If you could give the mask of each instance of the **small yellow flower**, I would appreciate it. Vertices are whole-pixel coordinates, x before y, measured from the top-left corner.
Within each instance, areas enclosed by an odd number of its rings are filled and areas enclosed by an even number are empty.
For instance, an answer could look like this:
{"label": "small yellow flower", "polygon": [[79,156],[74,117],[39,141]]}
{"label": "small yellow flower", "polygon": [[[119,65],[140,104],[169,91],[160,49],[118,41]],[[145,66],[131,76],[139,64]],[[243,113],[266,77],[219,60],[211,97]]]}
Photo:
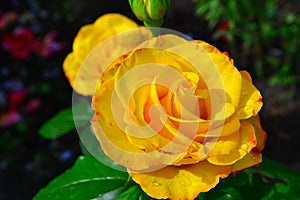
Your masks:
{"label": "small yellow flower", "polygon": [[[125,41],[119,41],[115,40],[114,43],[106,44],[105,50],[95,63],[86,63],[91,66],[86,67],[82,67],[86,58],[93,50],[98,45],[107,39],[121,33],[131,30],[137,29],[139,27],[136,23],[125,16],[115,13],[109,13],[98,18],[94,23],[83,26],[76,35],[73,45],[73,52],[69,53],[65,59],[63,65],[64,72],[74,90],[83,95],[93,95],[99,77],[100,71],[104,68],[103,64],[116,57],[118,53],[123,51],[122,47],[131,48],[135,47],[144,40],[143,37],[149,38],[150,35],[139,37],[135,35],[137,37],[127,37]],[[80,71],[81,69],[81,73],[77,73]]]}
{"label": "small yellow flower", "polygon": [[124,56],[119,58],[109,65],[100,80],[93,101],[93,109],[97,112],[91,122],[97,137],[105,153],[112,159],[127,168],[131,177],[149,196],[159,199],[194,199],[201,192],[206,192],[217,185],[220,178],[225,178],[232,172],[237,172],[260,163],[262,158],[261,152],[266,140],[266,134],[261,127],[258,113],[262,106],[262,98],[260,93],[253,84],[250,75],[245,71],[238,71],[227,54],[202,41],[189,41],[173,35],[164,35],[148,40]]}

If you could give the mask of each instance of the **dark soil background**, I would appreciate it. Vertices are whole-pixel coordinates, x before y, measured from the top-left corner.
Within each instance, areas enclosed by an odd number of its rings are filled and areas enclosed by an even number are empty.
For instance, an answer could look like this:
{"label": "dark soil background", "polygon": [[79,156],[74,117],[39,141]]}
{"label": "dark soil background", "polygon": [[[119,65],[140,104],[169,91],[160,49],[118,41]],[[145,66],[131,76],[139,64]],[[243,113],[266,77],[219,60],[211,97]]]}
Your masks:
{"label": "dark soil background", "polygon": [[[64,76],[62,69],[62,63],[66,55],[71,51],[72,41],[77,32],[82,25],[93,22],[98,16],[110,12],[122,13],[139,23],[131,11],[127,1],[121,0],[90,0],[84,1],[74,0],[62,1],[56,0],[48,1],[27,1],[23,3],[15,1],[1,1],[0,13],[10,10],[16,10],[20,13],[28,9],[33,2],[37,4],[40,12],[47,11],[47,15],[51,16],[59,10],[59,19],[39,18],[40,25],[45,26],[45,30],[55,30],[59,32],[60,41],[64,42],[65,50],[52,59],[45,60],[35,57],[25,60],[15,60],[8,52],[1,50],[0,55],[0,90],[6,98],[10,92],[5,87],[6,83],[12,80],[18,83],[20,82],[31,91],[25,99],[40,98],[41,105],[35,112],[27,114],[23,111],[24,103],[18,108],[23,117],[21,121],[10,126],[0,127],[0,199],[31,199],[37,191],[58,175],[63,172],[73,164],[80,152],[77,133],[72,132],[58,139],[52,140],[43,139],[38,133],[39,127],[48,119],[62,109],[71,106],[72,89]],[[266,79],[253,76],[254,82],[261,92],[264,98],[264,106],[261,112],[262,124],[269,137],[263,154],[299,172],[300,172],[300,135],[298,130],[300,123],[300,82],[290,86],[277,85],[272,87]],[[203,19],[194,15],[194,4],[189,1],[179,1],[172,1],[172,8],[166,17],[164,27],[176,30],[213,44],[221,50],[231,52],[221,41],[214,41],[211,36],[213,30],[209,32],[207,24]],[[9,102],[3,102],[0,112],[4,113]],[[2,73],[5,68],[9,68],[9,73]],[[293,3],[296,7],[300,3]],[[252,68],[245,68],[251,72]]]}

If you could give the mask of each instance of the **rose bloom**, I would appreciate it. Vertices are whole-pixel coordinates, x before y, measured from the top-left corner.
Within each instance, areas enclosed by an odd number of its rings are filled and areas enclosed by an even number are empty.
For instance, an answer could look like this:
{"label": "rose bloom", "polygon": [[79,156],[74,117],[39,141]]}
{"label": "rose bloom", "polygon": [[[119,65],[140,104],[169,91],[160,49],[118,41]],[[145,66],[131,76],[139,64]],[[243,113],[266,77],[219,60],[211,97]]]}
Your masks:
{"label": "rose bloom", "polygon": [[[171,34],[148,39],[132,39],[139,38],[135,33],[126,38],[127,45],[134,41],[131,49],[123,54],[111,54],[115,50],[122,47],[124,41],[112,40],[114,44],[98,49],[102,56],[96,57],[90,55],[96,46],[115,34],[128,30],[132,30],[138,26],[123,16],[116,14],[110,14],[99,18],[94,24],[82,27],[75,39],[72,53],[68,55],[64,63],[64,70],[71,84],[78,93],[94,96],[92,104],[95,114],[91,122],[96,136],[105,154],[113,160],[126,168],[131,177],[149,196],[159,199],[195,199],[200,192],[207,192],[218,184],[219,179],[253,166],[257,166],[262,160],[262,153],[266,139],[266,134],[261,127],[258,113],[262,106],[262,96],[253,84],[250,75],[245,71],[238,71],[228,53],[223,53],[214,47],[202,41],[189,41]],[[112,62],[101,62],[105,56],[110,57]],[[117,18],[123,20],[113,21]],[[103,63],[109,64],[105,67]]]}
{"label": "rose bloom", "polygon": [[19,28],[21,29],[16,29],[13,33],[9,34],[8,33],[3,35],[2,42],[2,46],[14,56],[15,58],[20,59],[25,59],[29,57],[35,40],[35,37],[31,29],[25,28]]}
{"label": "rose bloom", "polygon": [[126,167],[133,180],[151,197],[161,199],[165,198],[176,199],[194,199],[201,192],[206,192],[217,185],[220,178],[225,178],[232,172],[237,172],[260,163],[262,159],[261,151],[263,150],[267,134],[262,129],[257,114],[262,106],[262,98],[259,92],[252,83],[251,78],[246,71],[239,72],[233,64],[227,53],[223,53],[214,47],[202,41],[188,41],[173,35],[164,35],[147,41],[124,58],[110,65],[100,79],[93,101],[93,107],[96,113],[92,120],[92,124],[97,137],[105,153],[113,160]]}

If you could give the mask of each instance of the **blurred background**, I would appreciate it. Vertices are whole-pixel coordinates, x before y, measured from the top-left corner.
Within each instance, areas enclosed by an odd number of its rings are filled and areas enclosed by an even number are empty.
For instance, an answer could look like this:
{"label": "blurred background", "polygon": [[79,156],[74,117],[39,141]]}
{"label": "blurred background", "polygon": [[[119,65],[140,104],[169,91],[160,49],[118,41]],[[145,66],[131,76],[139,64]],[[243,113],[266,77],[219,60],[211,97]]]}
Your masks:
{"label": "blurred background", "polygon": [[[49,140],[42,138],[38,132],[41,125],[62,109],[71,106],[72,89],[64,76],[62,69],[62,64],[65,57],[72,49],[72,42],[80,27],[85,24],[91,23],[101,15],[110,12],[116,12],[124,14],[139,23],[131,11],[128,2],[124,0],[88,0],[84,1],[74,0],[54,0],[50,1],[34,0],[2,0],[0,4],[0,137],[0,199],[31,199],[35,193],[52,179],[70,167],[80,153],[79,140],[77,132],[71,132],[57,139]],[[212,0],[208,1],[200,0],[171,0],[171,8],[166,17],[164,27],[182,32],[196,39],[204,40],[214,45],[223,51],[227,51],[234,60],[236,66],[241,70],[245,69],[251,73],[254,83],[260,90],[264,98],[264,106],[261,112],[262,124],[268,134],[268,138],[264,154],[273,159],[296,171],[300,172],[300,135],[298,130],[300,118],[300,50],[300,1],[294,0],[285,1],[281,0]]]}

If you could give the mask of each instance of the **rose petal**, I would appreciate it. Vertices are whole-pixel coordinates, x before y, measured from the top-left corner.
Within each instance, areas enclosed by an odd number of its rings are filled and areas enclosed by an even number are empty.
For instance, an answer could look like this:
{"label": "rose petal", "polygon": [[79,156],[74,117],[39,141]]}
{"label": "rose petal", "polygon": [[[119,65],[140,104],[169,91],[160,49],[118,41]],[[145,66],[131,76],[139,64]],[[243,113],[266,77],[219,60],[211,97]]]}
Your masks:
{"label": "rose petal", "polygon": [[[146,85],[134,91],[130,103],[130,107],[129,111],[131,119],[126,119],[125,121],[128,125],[126,128],[128,139],[131,143],[139,148],[143,149],[147,152],[154,151],[163,147],[169,143],[175,136],[167,130],[164,125],[166,119],[163,119],[164,111],[159,109],[151,100],[150,95],[150,85]],[[141,132],[140,126],[144,127],[144,131]],[[149,129],[146,129],[146,126],[149,126]],[[132,119],[133,123],[129,121]]]}
{"label": "rose petal", "polygon": [[241,125],[240,130],[240,142],[238,148],[233,152],[227,155],[209,157],[207,160],[211,163],[217,165],[230,165],[234,163],[242,158],[253,149],[256,145],[256,140],[254,127],[249,123],[245,122],[244,121]]}
{"label": "rose petal", "polygon": [[168,117],[174,126],[178,128],[181,127],[185,127],[187,131],[194,131],[195,127],[197,128],[196,134],[194,137],[194,139],[198,137],[207,137],[205,136],[213,137],[226,136],[231,134],[239,130],[240,126],[240,122],[239,120],[234,118],[232,119],[228,119],[224,121],[220,121],[202,120],[201,119],[197,120],[181,120],[177,118],[172,117]]}
{"label": "rose petal", "polygon": [[160,199],[164,198],[177,199],[195,199],[200,192],[206,192],[217,185],[220,178],[224,178],[228,176],[231,171],[231,166],[216,166],[209,163],[205,161],[195,164],[182,166],[180,167],[168,166],[162,169],[155,171],[147,173],[136,173],[129,171],[130,175],[134,181],[141,185],[142,189],[150,196],[154,198]]}
{"label": "rose petal", "polygon": [[213,46],[209,44],[202,41],[198,41],[198,42],[207,52],[215,64],[215,67],[217,67],[222,78],[223,87],[225,92],[226,92],[227,98],[227,102],[232,104],[235,107],[237,107],[239,103],[239,99],[241,88],[241,76],[238,71],[234,66],[230,59],[216,48]]}
{"label": "rose petal", "polygon": [[188,41],[180,37],[174,35],[168,34],[167,35],[159,36],[155,38],[148,40],[144,42],[137,47],[137,49],[147,48],[160,49],[168,49],[173,47],[187,42]]}
{"label": "rose petal", "polygon": [[256,149],[259,151],[261,151],[263,150],[267,139],[267,135],[265,131],[263,129],[260,122],[260,118],[259,115],[254,116],[256,117],[252,117],[243,121],[250,123],[251,123],[255,130],[256,140],[257,138],[257,144],[255,148]]}
{"label": "rose petal", "polygon": [[246,119],[251,117],[257,115],[263,104],[262,101],[262,97],[260,93],[252,83],[250,76],[247,71],[241,71],[242,79],[242,89],[240,98],[240,102],[237,111],[238,117],[241,119]]}
{"label": "rose petal", "polygon": [[207,155],[202,156],[198,156],[200,155],[200,150],[202,150],[203,146],[202,144],[195,142],[193,142],[189,147],[183,155],[182,153],[182,157],[179,157],[179,159],[173,163],[173,165],[178,166],[190,164],[195,164],[201,161],[203,161],[207,159]]}
{"label": "rose petal", "polygon": [[[208,156],[212,156],[227,155],[233,152],[238,147],[240,140],[240,135],[239,131],[236,131],[236,132],[232,134],[227,136],[223,136],[215,139],[216,138],[206,138],[205,141],[204,147],[210,150],[208,154]],[[211,139],[211,143],[210,141]]]}
{"label": "rose petal", "polygon": [[232,170],[232,172],[236,172],[235,173],[248,168],[251,167],[255,166],[262,162],[262,154],[258,152],[254,151],[251,151],[251,152],[247,154],[241,159],[234,163]]}

